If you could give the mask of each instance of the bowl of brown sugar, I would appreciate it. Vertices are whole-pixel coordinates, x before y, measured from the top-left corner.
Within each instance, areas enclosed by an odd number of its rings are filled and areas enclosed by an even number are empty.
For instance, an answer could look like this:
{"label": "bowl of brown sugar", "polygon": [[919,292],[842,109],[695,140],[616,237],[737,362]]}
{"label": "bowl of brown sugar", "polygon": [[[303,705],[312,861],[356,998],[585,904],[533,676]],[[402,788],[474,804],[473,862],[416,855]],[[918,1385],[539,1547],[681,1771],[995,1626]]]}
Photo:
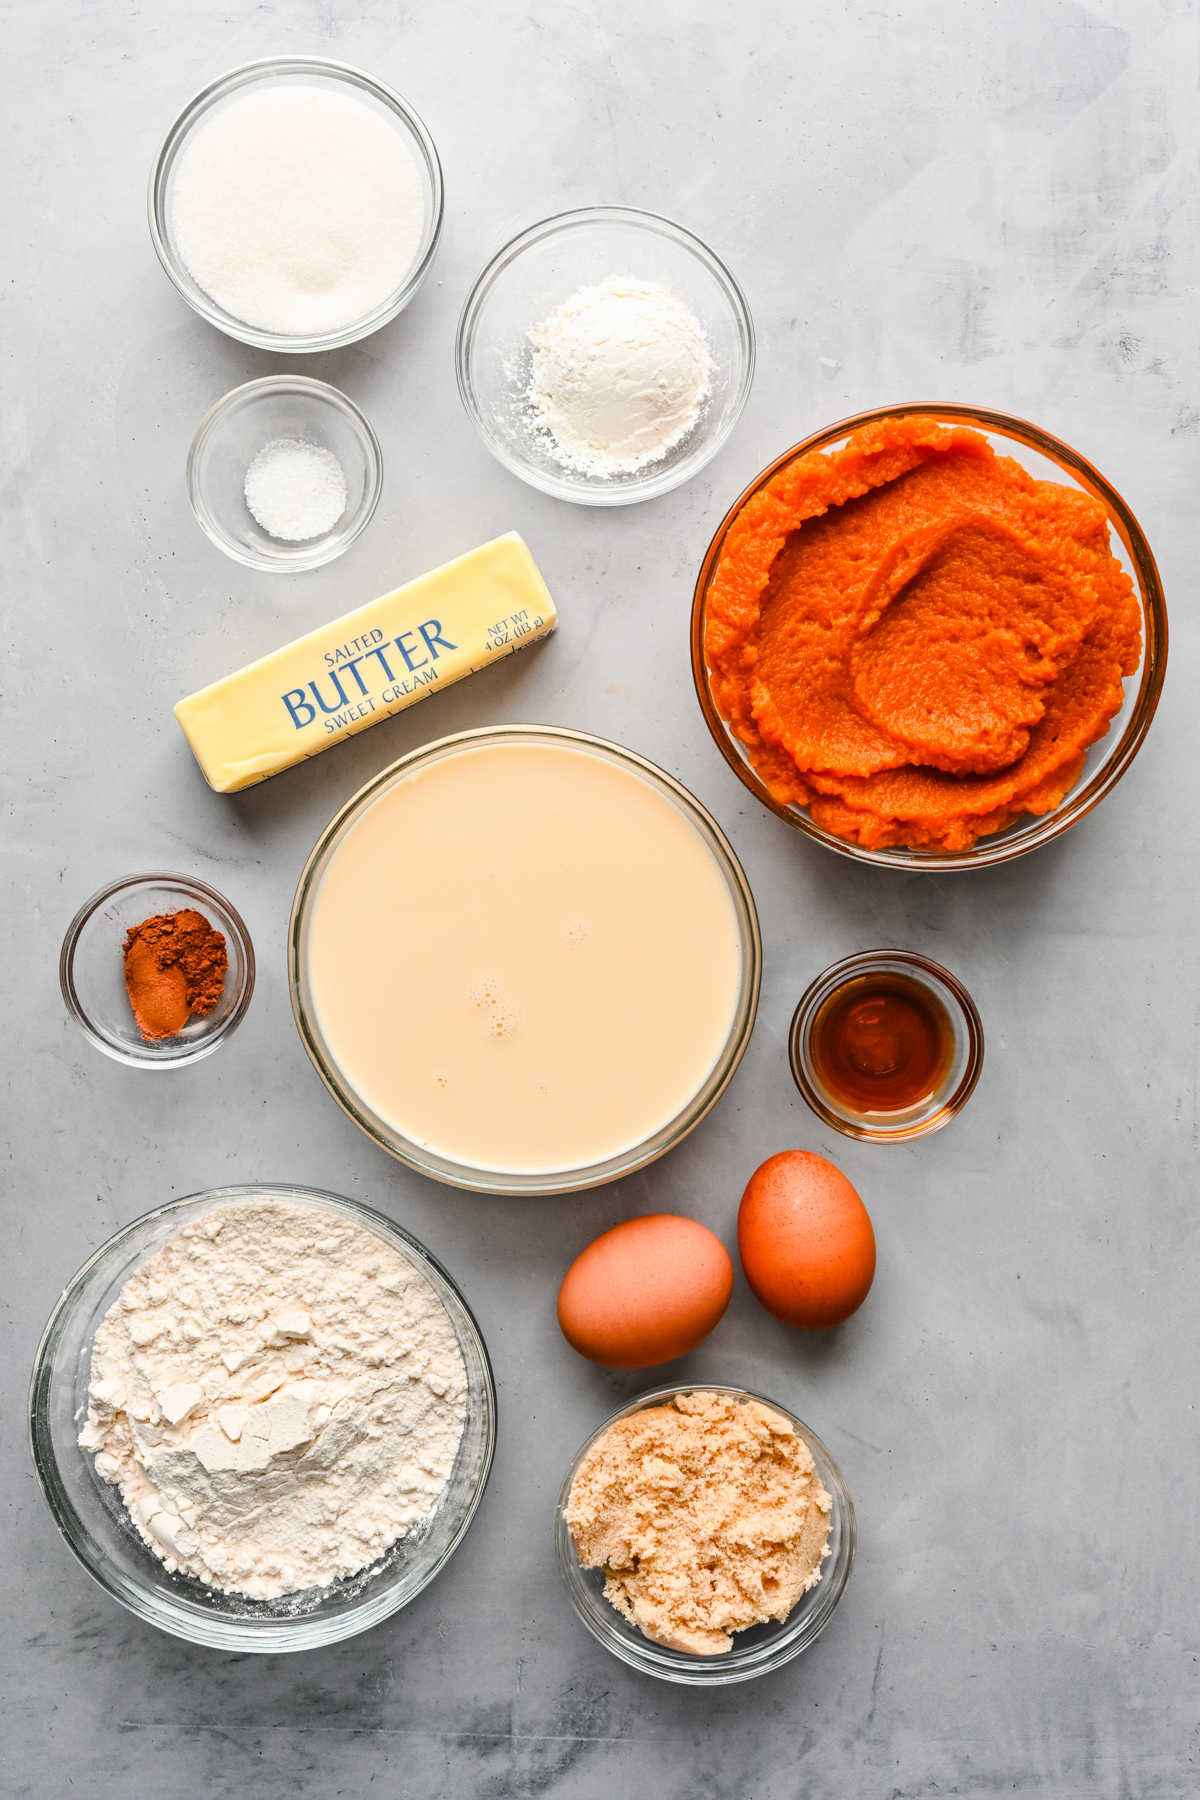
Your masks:
{"label": "bowl of brown sugar", "polygon": [[556,1561],[574,1611],[593,1637],[617,1658],[640,1673],[685,1686],[725,1686],[772,1672],[808,1648],[832,1618],[850,1577],[856,1545],[855,1512],[846,1482],[827,1448],[809,1427],[778,1403],[734,1386],[664,1386],[635,1398],[607,1419],[581,1448],[560,1490],[555,1521]]}
{"label": "bowl of brown sugar", "polygon": [[116,1060],[138,1067],[173,1068],[211,1054],[241,1022],[253,993],[255,966],[252,944],[240,915],[216,889],[197,879],[167,872],[125,877],[101,889],[80,908],[67,930],[60,955],[60,983],[66,1007],[90,1042]]}

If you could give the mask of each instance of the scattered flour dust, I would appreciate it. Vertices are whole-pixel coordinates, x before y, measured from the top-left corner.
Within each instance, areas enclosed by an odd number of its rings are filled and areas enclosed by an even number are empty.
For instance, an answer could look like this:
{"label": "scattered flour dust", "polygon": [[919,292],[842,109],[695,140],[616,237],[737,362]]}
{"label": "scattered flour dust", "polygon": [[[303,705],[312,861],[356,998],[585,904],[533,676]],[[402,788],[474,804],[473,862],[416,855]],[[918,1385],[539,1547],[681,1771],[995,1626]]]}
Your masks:
{"label": "scattered flour dust", "polygon": [[365,1568],[432,1510],[449,1476],[465,1423],[466,1375],[453,1325],[435,1291],[413,1263],[361,1225],[322,1209],[263,1196],[215,1208],[189,1223],[137,1269],[100,1325],[94,1342],[87,1420],[79,1438],[104,1480],[117,1485],[140,1536],[166,1565],[224,1590],[266,1599],[329,1583]]}
{"label": "scattered flour dust", "polygon": [[254,87],[217,109],[198,126],[179,158],[171,195],[171,225],[180,256],[197,284],[230,315],[259,330],[295,337],[318,336],[346,329],[384,305],[405,281],[418,255],[425,218],[424,186],[416,157],[397,127],[365,101],[320,86],[287,84],[273,88]]}
{"label": "scattered flour dust", "polygon": [[713,369],[711,350],[702,325],[682,299],[663,284],[614,275],[577,290],[527,334],[533,350],[526,403],[533,422],[549,434],[557,461],[596,476],[634,473],[661,460],[691,432],[709,395]]}

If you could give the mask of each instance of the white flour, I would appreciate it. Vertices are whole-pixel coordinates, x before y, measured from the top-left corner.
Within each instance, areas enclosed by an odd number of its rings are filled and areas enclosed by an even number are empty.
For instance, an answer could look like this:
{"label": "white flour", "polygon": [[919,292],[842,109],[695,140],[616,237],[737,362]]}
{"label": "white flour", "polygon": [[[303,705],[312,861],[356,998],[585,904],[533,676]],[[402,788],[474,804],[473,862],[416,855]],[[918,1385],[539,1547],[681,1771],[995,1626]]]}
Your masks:
{"label": "white flour", "polygon": [[362,1227],[319,1209],[263,1197],[216,1209],[187,1225],[134,1273],[96,1332],[83,1448],[96,1452],[97,1472],[118,1487],[138,1531],[163,1562],[218,1588],[264,1599],[328,1583],[366,1567],[431,1510],[450,1473],[465,1421],[466,1373],[453,1326],[438,1297],[415,1265]]}
{"label": "white flour", "polygon": [[679,296],[657,283],[611,275],[595,285],[580,288],[528,333],[533,349],[528,398],[531,416],[552,437],[558,461],[593,475],[633,473],[662,459],[692,431],[709,393],[713,358],[702,326]]}
{"label": "white flour", "polygon": [[200,125],[180,157],[172,194],[172,225],[181,258],[198,285],[228,313],[256,328],[289,336],[318,336],[348,327],[383,305],[405,280],[418,254],[424,220],[424,190],[416,157],[396,127],[364,101],[318,87],[287,85],[270,90],[256,89],[235,98]]}

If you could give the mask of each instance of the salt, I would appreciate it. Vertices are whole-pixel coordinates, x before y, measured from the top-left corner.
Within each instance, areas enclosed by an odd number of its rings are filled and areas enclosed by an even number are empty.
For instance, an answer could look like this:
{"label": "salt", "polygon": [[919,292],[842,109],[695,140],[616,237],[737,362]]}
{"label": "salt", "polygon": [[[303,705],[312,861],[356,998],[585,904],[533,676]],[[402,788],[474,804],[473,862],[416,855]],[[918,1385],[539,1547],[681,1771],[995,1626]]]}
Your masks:
{"label": "salt", "polygon": [[262,529],[278,541],[301,542],[325,535],[335,526],[347,507],[347,482],[341,463],[329,449],[299,438],[279,438],[267,443],[252,460],[245,475],[244,494],[248,509]]}

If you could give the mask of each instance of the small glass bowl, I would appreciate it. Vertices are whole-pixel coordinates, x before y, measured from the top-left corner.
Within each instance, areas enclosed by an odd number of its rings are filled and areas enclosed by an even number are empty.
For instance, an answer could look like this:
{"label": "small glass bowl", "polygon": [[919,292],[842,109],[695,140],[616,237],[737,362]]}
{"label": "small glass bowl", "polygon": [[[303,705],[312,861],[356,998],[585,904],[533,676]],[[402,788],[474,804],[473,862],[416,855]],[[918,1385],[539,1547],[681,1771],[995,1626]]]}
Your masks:
{"label": "small glass bowl", "polygon": [[[751,794],[778,817],[837,854],[868,864],[940,872],[978,868],[1010,862],[1061,835],[1098,805],[1130,767],[1147,734],[1161,694],[1167,659],[1167,615],[1160,577],[1149,543],[1127,503],[1087,458],[1036,425],[1005,413],[964,405],[914,402],[886,406],[845,419],[800,441],[764,469],[730,507],[710,543],[696,580],[691,621],[691,657],[694,685],[706,723],[721,754]],[[1106,734],[1089,747],[1083,771],[1072,789],[1052,812],[1039,816],[1025,814],[1004,830],[979,839],[969,850],[958,852],[902,847],[868,848],[846,840],[814,822],[807,808],[778,801],[750,762],[745,749],[715,704],[704,647],[707,603],[713,578],[728,530],[748,500],[761,491],[787,465],[806,454],[834,449],[852,432],[872,423],[915,416],[929,417],[947,425],[966,426],[981,432],[998,453],[1011,456],[1038,480],[1059,481],[1084,491],[1104,507],[1109,520],[1111,547],[1132,580],[1141,613],[1142,659],[1139,674],[1125,680],[1123,701]]]}
{"label": "small glass bowl", "polygon": [[[827,968],[804,993],[791,1021],[788,1049],[792,1075],[804,1100],[823,1122],[844,1135],[866,1142],[906,1142],[941,1129],[962,1110],[977,1085],[983,1065],[984,1039],[981,1018],[969,993],[952,973],[936,962],[917,953],[892,948],[855,953]],[[813,1026],[825,1002],[848,982],[869,975],[900,975],[923,985],[942,1009],[952,1028],[953,1048],[948,1068],[932,1094],[924,1102],[902,1111],[874,1112],[853,1110],[822,1082],[811,1052]]]}
{"label": "small glass bowl", "polygon": [[[622,207],[600,206],[563,213],[532,226],[508,243],[485,268],[469,293],[459,321],[455,353],[460,395],[486,446],[504,466],[535,488],[561,499],[589,505],[616,506],[660,496],[690,478],[720,450],[740,416],[752,385],[755,357],[754,328],[747,301],[734,277],[710,249],[682,227],[654,214]],[[691,309],[707,334],[713,360],[712,389],[694,428],[671,452],[636,473],[595,475],[565,466],[554,454],[550,436],[529,419],[526,398],[532,353],[527,333],[579,288],[613,275],[656,281],[673,290]]]}
{"label": "small glass bowl", "polygon": [[[36,1473],[56,1524],[72,1552],[102,1588],[135,1615],[175,1637],[232,1652],[277,1653],[315,1648],[355,1635],[397,1612],[434,1579],[462,1540],[480,1504],[493,1460],[496,1434],[496,1395],[489,1357],[475,1321],[453,1279],[417,1240],[379,1212],[351,1200],[317,1190],[280,1185],[221,1188],[172,1201],[135,1220],[102,1245],[69,1283],[53,1310],[37,1352],[30,1389],[30,1438]],[[369,1568],[329,1586],[262,1601],[210,1588],[191,1576],[170,1572],[137,1535],[117,1490],[97,1475],[93,1455],[78,1446],[78,1431],[86,1415],[92,1348],[96,1330],[133,1271],[191,1220],[218,1207],[258,1198],[279,1199],[331,1212],[368,1231],[412,1261],[437,1294],[453,1324],[467,1373],[466,1423],[452,1472],[432,1514]]]}
{"label": "small glass bowl", "polygon": [[[246,1012],[254,989],[255,961],[251,941],[240,915],[217,890],[200,880],[172,873],[155,873],[116,880],[92,896],[73,917],[62,944],[59,967],[61,989],[66,1006],[88,1040],[107,1055],[132,1067],[163,1069],[178,1068],[209,1056],[232,1034]],[[199,910],[225,938],[228,964],[224,987],[216,1006],[205,1016],[193,1016],[176,1036],[151,1043],[142,1038],[134,1018],[124,980],[123,948],[126,931],[150,917],[187,908]]]}
{"label": "small glass bowl", "polygon": [[[748,1044],[756,1015],[762,972],[762,947],[754,899],[744,872],[721,828],[689,791],[653,763],[608,740],[558,727],[518,725],[480,728],[457,734],[418,748],[384,770],[349,799],[324,831],[300,876],[288,929],[288,972],[293,1014],[302,1042],[321,1080],[346,1114],[382,1148],[426,1177],[476,1192],[522,1195],[571,1193],[600,1186],[641,1169],[673,1149],[709,1113],[732,1079]],[[527,1172],[492,1170],[457,1161],[408,1136],[374,1110],[344,1075],[321,1029],[309,982],[307,948],[312,913],[325,869],[358,819],[384,792],[437,761],[486,744],[538,745],[549,742],[584,749],[640,776],[675,805],[707,844],[725,879],[740,941],[741,972],[737,1002],[724,1046],[705,1080],[682,1111],[642,1142],[597,1163],[562,1169]]]}
{"label": "small glass bowl", "polygon": [[[735,1387],[699,1381],[659,1388],[643,1394],[613,1413],[583,1444],[565,1478],[556,1503],[555,1548],[558,1567],[573,1608],[592,1636],[617,1658],[639,1672],[681,1685],[718,1686],[742,1682],[777,1669],[806,1650],[829,1622],[845,1590],[853,1566],[856,1544],[856,1514],[846,1482],[825,1445],[808,1426],[778,1401]],[[565,1516],[571,1488],[583,1459],[597,1441],[612,1425],[636,1412],[667,1402],[682,1394],[701,1391],[760,1401],[786,1417],[810,1448],[820,1480],[831,1496],[829,1554],[823,1563],[821,1580],[800,1599],[784,1622],[773,1621],[736,1634],[732,1649],[725,1654],[695,1655],[655,1643],[621,1615],[604,1596],[604,1571],[582,1567]]]}
{"label": "small glass bowl", "polygon": [[[299,572],[318,568],[338,557],[355,541],[373,517],[382,491],[383,469],[379,440],[363,413],[338,389],[306,376],[283,375],[260,378],[231,390],[210,409],[198,427],[189,452],[186,473],[188,497],[198,524],[222,552],[248,567],[277,572]],[[346,478],[347,504],[338,521],[323,535],[297,542],[274,538],[260,526],[247,505],[244,489],[246,471],[256,455],[269,443],[280,438],[297,438],[329,450],[339,461]]]}
{"label": "small glass bowl", "polygon": [[[336,348],[362,339],[389,322],[408,305],[428,271],[441,232],[444,200],[441,167],[434,144],[421,118],[398,94],[366,73],[350,65],[321,57],[280,57],[249,62],[216,79],[196,95],[171,126],[158,152],[150,178],[148,211],[151,239],[164,271],[194,312],[230,337],[253,346],[288,354],[310,353]],[[177,249],[172,222],[173,181],[179,157],[196,128],[227,100],[255,86],[276,88],[285,85],[318,86],[349,93],[394,123],[415,154],[425,190],[425,213],[422,234],[414,262],[401,286],[379,308],[339,330],[315,336],[290,336],[253,327],[221,308],[192,277]]]}

